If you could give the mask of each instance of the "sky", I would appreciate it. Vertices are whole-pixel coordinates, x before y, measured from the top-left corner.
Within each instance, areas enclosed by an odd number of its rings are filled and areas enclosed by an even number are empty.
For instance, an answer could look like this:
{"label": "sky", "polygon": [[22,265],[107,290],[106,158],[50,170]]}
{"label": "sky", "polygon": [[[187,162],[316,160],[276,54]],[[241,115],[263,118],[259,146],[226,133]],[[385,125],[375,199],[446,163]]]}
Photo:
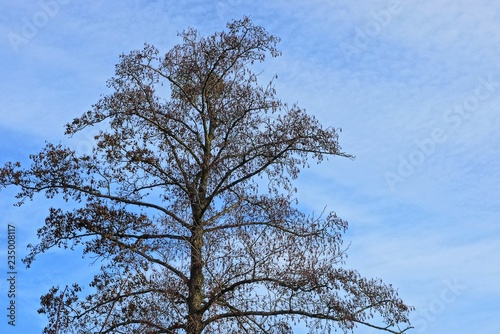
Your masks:
{"label": "sky", "polygon": [[[112,0],[106,1],[40,0],[36,1],[1,1],[0,7],[0,164],[9,161],[28,162],[28,155],[40,151],[46,141],[55,143],[64,140],[64,124],[88,110],[104,94],[109,93],[105,83],[113,74],[119,55],[152,44],[164,52],[180,41],[176,33],[191,26],[206,35],[224,29],[227,21],[247,16],[281,38],[280,49],[284,55],[261,64],[263,83],[277,73],[276,92],[283,101],[296,102],[325,125],[343,129],[339,140],[345,152],[357,156],[354,160],[334,158],[303,171],[296,183],[300,204],[308,210],[321,211],[325,206],[350,223],[344,239],[349,245],[347,267],[354,268],[367,277],[377,277],[397,287],[401,297],[416,309],[411,318],[415,328],[407,333],[500,333],[500,303],[500,62],[500,2],[485,0],[466,1],[462,0],[365,0],[189,1]],[[15,188],[0,191],[0,322],[0,333],[41,333],[46,319],[37,313],[40,297],[52,286],[89,281],[94,268],[80,254],[54,250],[40,256],[28,270],[19,260],[26,255],[26,244],[37,242],[36,229],[42,226],[49,207],[54,203],[39,197],[19,208],[14,206]],[[7,325],[9,279],[7,261],[9,223],[16,228],[16,327]],[[89,150],[90,140],[81,136],[72,142],[78,150]],[[376,333],[360,326],[354,333]],[[307,333],[299,325],[295,333]]]}

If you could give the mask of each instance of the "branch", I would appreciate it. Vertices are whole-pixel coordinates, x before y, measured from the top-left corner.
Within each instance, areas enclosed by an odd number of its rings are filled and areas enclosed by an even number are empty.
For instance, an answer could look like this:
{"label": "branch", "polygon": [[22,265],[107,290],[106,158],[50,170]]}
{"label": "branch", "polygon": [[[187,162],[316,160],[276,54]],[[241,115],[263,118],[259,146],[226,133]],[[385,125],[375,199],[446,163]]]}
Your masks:
{"label": "branch", "polygon": [[55,323],[56,329],[56,330],[55,334],[57,334],[59,333],[60,325],[59,327],[60,315],[61,307],[64,301],[64,297],[67,289],[69,289],[68,288],[67,284],[66,286],[63,292],[62,291],[60,302],[57,310],[56,325]]}
{"label": "branch", "polygon": [[[341,322],[345,321],[346,319],[339,318],[332,315],[321,313],[313,313],[300,310],[287,309],[270,311],[241,311],[234,307],[230,305],[225,305],[233,311],[214,316],[204,321],[205,325],[224,319],[229,318],[250,317],[252,316],[267,317],[285,315],[294,315],[323,320],[328,320],[332,321]],[[401,334],[414,327],[410,326],[402,331],[400,330],[397,331],[390,329],[391,326],[384,327],[371,324],[363,321],[355,320],[348,320],[356,323],[379,330],[384,331],[395,334]]]}
{"label": "branch", "polygon": [[123,242],[116,239],[111,235],[112,236],[107,236],[107,239],[119,245],[120,245],[134,253],[140,256],[153,263],[159,264],[169,270],[177,276],[186,284],[189,282],[189,278],[185,275],[182,272],[166,262],[162,261],[158,259],[148,255],[145,253],[140,251],[135,247]]}
{"label": "branch", "polygon": [[39,192],[49,189],[71,189],[81,193],[89,195],[94,197],[104,199],[108,199],[120,203],[135,205],[141,207],[145,207],[155,209],[160,211],[164,213],[168,216],[172,218],[182,225],[183,227],[188,228],[191,226],[174,213],[172,211],[168,210],[161,206],[151,203],[128,199],[122,197],[110,195],[102,194],[101,192],[88,188],[83,188],[75,185],[62,183],[60,184],[53,184],[41,187],[37,187],[21,186],[25,189],[34,191]]}

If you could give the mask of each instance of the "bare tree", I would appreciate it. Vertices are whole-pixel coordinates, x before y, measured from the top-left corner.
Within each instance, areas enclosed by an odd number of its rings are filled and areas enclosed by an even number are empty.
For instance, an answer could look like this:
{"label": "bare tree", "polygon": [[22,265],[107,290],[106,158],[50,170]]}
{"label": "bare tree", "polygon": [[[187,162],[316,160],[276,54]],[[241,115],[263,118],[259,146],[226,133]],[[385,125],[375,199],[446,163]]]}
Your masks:
{"label": "bare tree", "polygon": [[103,97],[86,113],[66,126],[66,134],[71,135],[100,123],[107,124],[95,137],[95,146],[90,154],[82,154],[62,145],[49,144],[38,154],[31,156],[32,166],[24,170],[19,163],[7,163],[0,171],[0,186],[20,185],[19,204],[40,192],[49,197],[59,196],[75,205],[73,210],[52,209],[38,233],[40,244],[30,246],[30,254],[24,261],[29,266],[37,255],[53,247],[73,248],[80,244],[84,253],[95,256],[104,263],[85,294],[78,283],[62,291],[57,286],[41,299],[41,312],[48,315],[49,323],[44,332],[98,333],[291,333],[294,323],[301,321],[314,333],[340,329],[348,333],[360,324],[391,333],[404,333],[409,327],[408,315],[411,310],[398,296],[394,288],[379,281],[362,277],[357,271],[342,268],[345,256],[341,237],[348,225],[333,212],[316,215],[300,212],[296,202],[293,181],[311,159],[319,162],[328,156],[352,157],[340,150],[336,128],[323,128],[315,118],[296,105],[287,105],[276,98],[273,83],[261,87],[251,69],[254,62],[262,62],[267,54],[278,57],[277,38],[246,18],[228,23],[227,30],[204,37],[192,28],[181,33],[183,42],[162,56],[153,45],[121,57],[114,76],[108,83],[113,93]]}

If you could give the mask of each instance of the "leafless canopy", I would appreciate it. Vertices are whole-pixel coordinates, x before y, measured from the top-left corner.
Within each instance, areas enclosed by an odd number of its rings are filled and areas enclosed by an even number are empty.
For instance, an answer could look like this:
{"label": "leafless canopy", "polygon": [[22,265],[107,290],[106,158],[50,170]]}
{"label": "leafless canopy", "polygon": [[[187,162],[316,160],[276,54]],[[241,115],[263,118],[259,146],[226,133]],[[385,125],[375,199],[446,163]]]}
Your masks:
{"label": "leafless canopy", "polygon": [[327,156],[351,157],[340,150],[336,128],[325,128],[312,116],[296,105],[287,105],[276,98],[273,83],[262,87],[251,70],[253,62],[262,62],[266,55],[280,56],[276,46],[279,39],[245,18],[228,24],[226,31],[203,37],[193,28],[181,33],[182,42],[163,56],[153,45],[121,57],[114,76],[109,82],[112,93],[103,97],[87,113],[67,124],[66,133],[70,136],[99,123],[107,125],[95,136],[95,146],[91,153],[83,154],[61,145],[48,144],[40,153],[31,156],[33,163],[29,169],[23,169],[19,163],[7,163],[0,171],[0,186],[20,185],[20,203],[40,192],[49,197],[59,196],[75,205],[68,211],[53,207],[38,233],[41,243],[30,246],[30,255],[24,260],[29,266],[37,255],[53,247],[73,248],[79,244],[85,253],[97,257],[104,264],[87,289],[75,284],[64,289],[55,287],[41,299],[41,311],[50,319],[44,333],[291,333],[296,322],[306,324],[312,333],[327,332],[337,329],[348,332],[359,326],[367,326],[391,333],[402,333],[409,328],[408,314],[412,310],[405,305],[391,286],[363,277],[356,271],[341,268],[345,258],[341,237],[348,224],[333,212],[310,216],[298,210],[292,182],[310,160],[322,161]]}

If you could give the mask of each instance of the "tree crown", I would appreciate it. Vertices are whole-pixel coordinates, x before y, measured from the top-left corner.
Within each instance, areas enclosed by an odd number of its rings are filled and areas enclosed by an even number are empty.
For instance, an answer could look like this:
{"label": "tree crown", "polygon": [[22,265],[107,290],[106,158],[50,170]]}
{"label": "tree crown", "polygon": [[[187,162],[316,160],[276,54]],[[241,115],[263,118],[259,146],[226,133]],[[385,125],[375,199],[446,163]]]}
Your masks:
{"label": "tree crown", "polygon": [[[312,158],[320,162],[327,156],[353,157],[341,151],[336,128],[326,128],[297,105],[288,105],[277,98],[273,83],[261,87],[251,69],[252,63],[265,61],[265,55],[278,56],[277,38],[245,18],[228,24],[227,30],[205,37],[192,28],[181,33],[182,42],[163,55],[151,44],[121,57],[115,76],[107,82],[113,93],[101,98],[89,111],[66,126],[66,134],[73,135],[101,122],[109,126],[95,136],[96,143],[91,154],[79,154],[65,146],[49,144],[38,154],[30,156],[33,162],[29,169],[22,169],[19,163],[7,163],[0,171],[0,184],[21,186],[20,201],[43,191],[49,197],[59,195],[75,204],[75,210],[51,209],[43,227],[39,229],[40,244],[34,245],[25,261],[29,266],[37,255],[53,247],[72,247],[83,243],[85,253],[96,255],[105,263],[90,285],[92,292],[82,300],[80,285],[64,289],[53,288],[42,300],[41,312],[48,314],[51,323],[46,329],[47,334],[62,329],[70,331],[97,331],[101,333],[199,333],[203,331],[283,333],[292,331],[290,323],[298,319],[306,321],[312,332],[340,328],[347,331],[360,324],[399,334],[398,324],[408,324],[409,308],[399,298],[395,290],[379,281],[364,278],[355,271],[341,268],[345,257],[341,236],[348,224],[333,212],[317,216],[304,214],[295,205],[293,181]],[[377,313],[385,324],[375,325],[370,322]]]}

